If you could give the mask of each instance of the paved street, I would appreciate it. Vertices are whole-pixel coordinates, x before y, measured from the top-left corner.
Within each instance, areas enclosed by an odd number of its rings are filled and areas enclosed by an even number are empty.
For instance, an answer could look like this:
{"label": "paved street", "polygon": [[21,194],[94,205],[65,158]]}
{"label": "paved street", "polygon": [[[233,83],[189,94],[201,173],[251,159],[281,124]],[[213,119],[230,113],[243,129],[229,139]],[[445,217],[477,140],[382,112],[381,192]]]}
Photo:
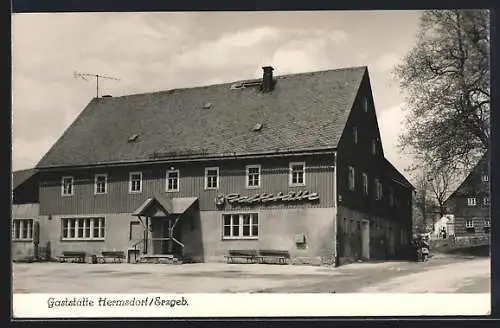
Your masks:
{"label": "paved street", "polygon": [[233,264],[217,263],[174,265],[150,264],[105,264],[13,263],[13,293],[209,293],[216,292],[286,293],[290,292],[311,293],[392,292],[445,292],[490,293],[490,258],[437,254],[426,263],[401,262],[359,263],[346,265],[339,268],[290,265]]}

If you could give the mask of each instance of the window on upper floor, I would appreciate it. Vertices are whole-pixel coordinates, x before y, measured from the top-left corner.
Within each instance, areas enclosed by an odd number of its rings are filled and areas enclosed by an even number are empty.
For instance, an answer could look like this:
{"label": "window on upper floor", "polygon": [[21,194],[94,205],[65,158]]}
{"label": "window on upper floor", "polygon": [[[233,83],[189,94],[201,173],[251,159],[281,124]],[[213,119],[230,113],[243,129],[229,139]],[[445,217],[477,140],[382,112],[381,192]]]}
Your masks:
{"label": "window on upper floor", "polygon": [[371,152],[372,154],[376,154],[377,149],[376,140],[373,139],[371,143]]}
{"label": "window on upper floor", "polygon": [[218,189],[219,183],[219,168],[217,167],[207,167],[209,168],[205,168],[205,189]]}
{"label": "window on upper floor", "polygon": [[369,188],[368,177],[367,173],[363,173],[362,175],[363,191],[364,194],[367,195],[369,194]]}
{"label": "window on upper floor", "polygon": [[13,219],[12,224],[12,240],[15,241],[31,241],[33,238],[33,219]]}
{"label": "window on upper floor", "polygon": [[391,187],[389,190],[389,203],[392,208],[395,204],[395,201],[394,188]]}
{"label": "window on upper floor", "polygon": [[483,205],[485,206],[489,206],[490,204],[490,197],[488,196],[484,196],[483,199]]}
{"label": "window on upper floor", "polygon": [[348,169],[348,186],[349,190],[354,191],[355,189],[356,181],[355,177],[356,178],[355,168],[353,166],[349,166]]}
{"label": "window on upper floor", "polygon": [[169,169],[171,170],[167,170],[166,175],[166,191],[169,192],[178,192],[179,190],[179,180],[180,174],[179,170]]}
{"label": "window on upper floor", "polygon": [[261,165],[247,165],[246,168],[246,187],[249,188],[259,188],[261,185]]}
{"label": "window on upper floor", "polygon": [[354,144],[357,144],[358,142],[358,132],[357,127],[353,127],[353,140]]}
{"label": "window on upper floor", "polygon": [[377,200],[381,200],[383,196],[383,193],[382,184],[378,178],[376,178],[375,181],[374,186],[375,184],[375,199]]}
{"label": "window on upper floor", "polygon": [[132,193],[138,193],[142,192],[142,172],[130,172],[129,175],[129,192]]}
{"label": "window on upper floor", "polygon": [[476,206],[476,198],[474,197],[470,197],[468,198],[467,199],[467,205],[470,206]]}
{"label": "window on upper floor", "polygon": [[362,102],[362,108],[364,112],[367,112],[368,110],[368,97],[363,97]]}
{"label": "window on upper floor", "polygon": [[66,177],[62,177],[61,188],[61,192],[62,196],[69,196],[73,195],[74,189],[74,178],[71,176],[64,176]]}
{"label": "window on upper floor", "polygon": [[95,175],[94,184],[94,193],[97,194],[106,194],[107,192],[107,175],[105,174],[97,174]]}
{"label": "window on upper floor", "polygon": [[305,162],[291,162],[289,165],[289,185],[293,187],[294,186],[303,186],[306,184],[305,177]]}
{"label": "window on upper floor", "polygon": [[484,182],[488,182],[489,180],[489,176],[487,174],[483,174],[485,175],[482,175],[482,181]]}

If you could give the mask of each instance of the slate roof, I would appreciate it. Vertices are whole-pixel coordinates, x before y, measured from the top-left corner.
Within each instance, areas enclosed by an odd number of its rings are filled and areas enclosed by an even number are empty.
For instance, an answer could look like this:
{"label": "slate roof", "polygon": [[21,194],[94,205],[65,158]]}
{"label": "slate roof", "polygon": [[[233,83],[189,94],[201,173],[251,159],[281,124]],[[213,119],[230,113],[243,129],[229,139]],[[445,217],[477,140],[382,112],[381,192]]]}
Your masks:
{"label": "slate roof", "polygon": [[32,177],[38,172],[34,169],[24,169],[26,170],[22,170],[14,171],[12,174],[12,186],[13,190],[14,190]]}
{"label": "slate roof", "polygon": [[[258,87],[248,87],[240,89],[230,88],[235,82],[215,85],[117,97],[93,99],[37,165],[40,168],[136,162],[185,157],[193,158],[211,156],[217,157],[238,155],[332,149],[336,148],[362,80],[367,72],[367,67],[352,67],[340,69],[280,76],[275,77],[277,82],[272,92],[262,93]],[[254,132],[254,127],[259,124],[263,125],[260,130]],[[138,135],[134,142],[128,141],[134,134]]]}

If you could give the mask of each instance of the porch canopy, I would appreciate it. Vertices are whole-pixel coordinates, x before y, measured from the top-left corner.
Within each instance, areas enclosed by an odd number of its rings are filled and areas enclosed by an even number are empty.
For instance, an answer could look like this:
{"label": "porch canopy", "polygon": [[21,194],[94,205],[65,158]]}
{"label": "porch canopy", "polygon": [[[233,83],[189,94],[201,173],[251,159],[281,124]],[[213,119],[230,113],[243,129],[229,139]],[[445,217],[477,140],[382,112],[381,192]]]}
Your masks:
{"label": "porch canopy", "polygon": [[134,216],[143,217],[165,216],[170,215],[180,215],[186,212],[198,199],[197,197],[188,197],[174,198],[170,199],[161,195],[155,195],[145,200],[143,204],[136,209],[132,215]]}
{"label": "porch canopy", "polygon": [[[159,195],[155,195],[147,199],[146,199],[142,205],[134,211],[133,216],[137,216],[146,230],[153,232],[152,227],[149,227],[149,220],[152,219],[158,218],[162,220],[167,219],[164,222],[168,223],[168,227],[165,228],[168,235],[164,235],[162,226],[159,237],[150,237],[146,234],[142,241],[144,245],[143,252],[149,254],[148,240],[153,241],[166,241],[168,245],[166,253],[162,250],[160,254],[174,254],[174,247],[173,242],[184,248],[184,244],[179,239],[174,230],[177,224],[185,212],[189,210],[197,201],[198,197],[169,198]],[[141,217],[145,217],[145,222],[143,221]]]}

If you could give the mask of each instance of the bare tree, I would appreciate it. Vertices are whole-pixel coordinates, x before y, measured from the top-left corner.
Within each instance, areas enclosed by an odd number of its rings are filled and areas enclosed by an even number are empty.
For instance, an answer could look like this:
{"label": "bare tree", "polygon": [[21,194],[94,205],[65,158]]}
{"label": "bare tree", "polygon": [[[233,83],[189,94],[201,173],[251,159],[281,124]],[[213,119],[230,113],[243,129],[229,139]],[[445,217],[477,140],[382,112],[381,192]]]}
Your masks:
{"label": "bare tree", "polygon": [[428,10],[423,13],[416,45],[408,52],[401,65],[397,66],[395,72],[405,96],[409,114],[406,121],[406,131],[400,138],[401,150],[413,153],[419,160],[431,158],[435,164],[459,163],[466,167],[474,163],[479,155],[489,148],[490,91],[489,10]]}

